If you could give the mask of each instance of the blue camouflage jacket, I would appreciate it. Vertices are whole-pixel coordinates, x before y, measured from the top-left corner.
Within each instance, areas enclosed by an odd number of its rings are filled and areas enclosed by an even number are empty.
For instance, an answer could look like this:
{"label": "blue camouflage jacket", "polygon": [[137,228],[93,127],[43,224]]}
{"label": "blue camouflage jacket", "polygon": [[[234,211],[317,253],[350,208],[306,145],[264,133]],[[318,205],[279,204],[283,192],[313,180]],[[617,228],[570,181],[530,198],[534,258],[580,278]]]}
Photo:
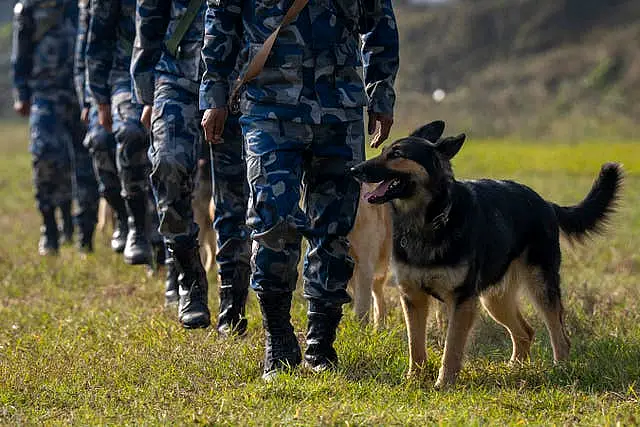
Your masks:
{"label": "blue camouflage jacket", "polygon": [[178,53],[175,57],[171,55],[165,46],[166,42],[172,38],[178,24],[187,11],[189,0],[138,0],[136,19],[136,36],[131,67],[131,74],[133,78],[135,95],[138,102],[147,105],[152,105],[154,96],[155,84],[165,82],[176,85],[197,95],[203,68],[201,57],[204,29],[204,3],[200,8],[197,15],[180,41]]}
{"label": "blue camouflage jacket", "polygon": [[122,96],[126,99],[131,99],[131,80],[129,72],[133,43],[135,36],[135,0],[91,0],[90,19],[86,50],[87,84],[89,92],[93,100],[99,104],[111,104],[111,97]]}
{"label": "blue camouflage jacket", "polygon": [[[282,30],[260,75],[246,85],[241,101],[241,112],[254,116],[318,124],[362,119],[362,106],[374,112],[392,114],[395,98],[393,86],[399,63],[397,25],[390,0],[310,0],[293,23]],[[200,109],[226,107],[231,89],[227,79],[236,67],[245,67],[256,54],[265,40],[277,28],[293,0],[207,0],[208,6],[205,21],[205,41],[203,53],[206,68],[200,91]],[[364,64],[364,86],[360,68]]]}
{"label": "blue camouflage jacket", "polygon": [[11,62],[15,99],[26,101],[34,94],[50,94],[63,93],[73,95],[73,56],[78,12],[77,0],[23,0],[14,6],[13,44]]}

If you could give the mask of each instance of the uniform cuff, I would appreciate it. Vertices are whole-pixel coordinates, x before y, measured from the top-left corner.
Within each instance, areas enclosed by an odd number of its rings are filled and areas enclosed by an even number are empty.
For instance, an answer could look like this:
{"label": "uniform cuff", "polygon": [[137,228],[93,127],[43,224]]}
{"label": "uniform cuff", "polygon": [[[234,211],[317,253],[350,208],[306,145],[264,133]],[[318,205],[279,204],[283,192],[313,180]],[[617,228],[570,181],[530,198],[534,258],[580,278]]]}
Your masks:
{"label": "uniform cuff", "polygon": [[203,83],[201,86],[199,99],[200,109],[203,110],[214,108],[222,108],[227,107],[229,95],[229,85],[225,83]]}

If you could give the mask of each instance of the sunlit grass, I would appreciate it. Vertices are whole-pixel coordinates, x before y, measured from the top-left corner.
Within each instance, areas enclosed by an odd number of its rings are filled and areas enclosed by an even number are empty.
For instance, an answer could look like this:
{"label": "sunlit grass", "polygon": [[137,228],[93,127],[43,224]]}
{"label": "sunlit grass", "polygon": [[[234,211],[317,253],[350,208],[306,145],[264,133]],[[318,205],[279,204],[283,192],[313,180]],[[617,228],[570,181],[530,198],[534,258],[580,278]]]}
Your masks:
{"label": "sunlit grass", "polygon": [[[393,308],[385,330],[360,327],[348,309],[340,330],[337,345],[341,363],[339,371],[318,376],[300,370],[269,385],[260,381],[263,333],[254,295],[249,301],[249,335],[242,340],[220,341],[213,330],[186,332],[177,325],[175,313],[162,310],[162,279],[146,276],[143,269],[127,267],[106,246],[107,236],[97,236],[97,253],[84,261],[67,247],[58,259],[41,259],[35,255],[39,224],[30,184],[30,166],[25,129],[20,125],[1,125],[0,132],[0,262],[0,424],[191,424],[195,423],[249,425],[270,424],[339,424],[416,425],[447,424],[480,425],[530,424],[631,425],[640,422],[640,177],[640,144],[554,143],[537,144],[506,141],[468,141],[454,164],[458,177],[509,177],[527,184],[549,199],[568,204],[582,200],[604,161],[622,161],[628,174],[621,206],[606,236],[575,248],[564,246],[563,283],[568,328],[573,344],[570,362],[554,368],[548,338],[541,321],[527,308],[537,333],[530,364],[509,368],[510,343],[505,331],[484,316],[479,320],[458,385],[450,391],[438,392],[431,388],[440,362],[442,334],[432,325],[429,330],[428,379],[423,383],[406,381],[407,345],[395,289],[388,290]],[[297,294],[294,304],[294,323],[301,339],[305,329],[304,300]],[[211,293],[212,310],[217,308],[217,298]]]}

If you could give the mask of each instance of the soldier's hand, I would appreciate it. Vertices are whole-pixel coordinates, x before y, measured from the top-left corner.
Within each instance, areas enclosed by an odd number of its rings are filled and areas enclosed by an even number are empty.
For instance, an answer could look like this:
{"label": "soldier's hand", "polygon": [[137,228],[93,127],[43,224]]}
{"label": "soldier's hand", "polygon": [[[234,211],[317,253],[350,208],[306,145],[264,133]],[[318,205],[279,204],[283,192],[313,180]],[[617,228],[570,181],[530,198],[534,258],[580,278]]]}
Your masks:
{"label": "soldier's hand", "polygon": [[212,108],[205,111],[201,122],[205,135],[205,140],[210,143],[214,144],[223,143],[222,136],[228,113],[227,108]]}
{"label": "soldier's hand", "polygon": [[31,104],[30,106],[30,101],[15,101],[15,102],[13,107],[15,112],[21,116],[25,117],[29,115]]}
{"label": "soldier's hand", "polygon": [[113,122],[112,117],[111,108],[110,104],[98,104],[98,113],[99,123],[108,133],[112,133],[112,128]]}
{"label": "soldier's hand", "polygon": [[90,108],[88,107],[84,107],[81,112],[81,121],[86,124],[87,123],[89,122],[89,116]]}
{"label": "soldier's hand", "polygon": [[394,121],[393,116],[370,111],[368,114],[368,134],[374,136],[370,144],[371,148],[377,148],[387,139]]}
{"label": "soldier's hand", "polygon": [[151,124],[151,120],[153,109],[154,108],[150,105],[145,105],[143,109],[140,121],[145,128],[145,129],[150,130]]}

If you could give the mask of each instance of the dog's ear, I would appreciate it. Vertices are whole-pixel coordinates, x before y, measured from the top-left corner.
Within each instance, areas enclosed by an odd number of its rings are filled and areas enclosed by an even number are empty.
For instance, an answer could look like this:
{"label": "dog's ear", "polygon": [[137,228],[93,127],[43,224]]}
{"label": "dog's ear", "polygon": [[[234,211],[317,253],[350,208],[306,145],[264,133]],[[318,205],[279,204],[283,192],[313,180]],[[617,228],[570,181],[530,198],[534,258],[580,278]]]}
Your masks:
{"label": "dog's ear", "polygon": [[438,143],[436,147],[439,153],[441,153],[446,159],[451,159],[458,153],[462,146],[467,136],[464,133],[454,137],[448,137],[443,139]]}
{"label": "dog's ear", "polygon": [[444,130],[445,126],[444,121],[438,120],[427,124],[413,131],[410,136],[413,137],[418,137],[429,141],[435,143],[441,136]]}

